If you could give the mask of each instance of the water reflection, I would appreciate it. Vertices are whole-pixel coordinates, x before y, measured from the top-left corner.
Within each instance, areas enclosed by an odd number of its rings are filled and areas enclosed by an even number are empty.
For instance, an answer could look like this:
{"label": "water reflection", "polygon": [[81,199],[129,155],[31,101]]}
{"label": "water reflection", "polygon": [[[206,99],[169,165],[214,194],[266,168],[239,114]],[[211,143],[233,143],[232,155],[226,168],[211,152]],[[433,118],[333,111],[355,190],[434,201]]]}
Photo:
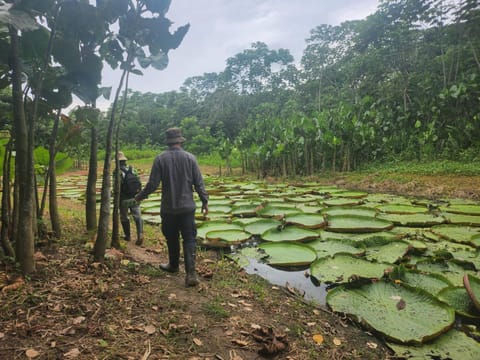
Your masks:
{"label": "water reflection", "polygon": [[287,284],[302,294],[304,293],[304,298],[310,301],[314,301],[321,305],[326,305],[326,284],[321,284],[318,286],[313,283],[310,277],[306,277],[305,274],[306,270],[294,271],[281,270],[260,262],[258,260],[251,258],[247,259],[251,262],[245,268],[246,272],[250,274],[255,274],[263,278],[272,284],[285,287]]}

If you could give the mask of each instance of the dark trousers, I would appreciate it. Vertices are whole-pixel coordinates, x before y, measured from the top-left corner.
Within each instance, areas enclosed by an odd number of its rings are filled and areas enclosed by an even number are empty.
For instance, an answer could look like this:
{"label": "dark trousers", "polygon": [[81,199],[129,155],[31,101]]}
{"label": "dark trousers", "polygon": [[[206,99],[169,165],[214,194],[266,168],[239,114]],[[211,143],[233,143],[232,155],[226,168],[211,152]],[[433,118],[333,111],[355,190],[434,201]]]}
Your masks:
{"label": "dark trousers", "polygon": [[179,244],[179,238],[181,234],[183,240],[183,244],[195,244],[197,232],[195,220],[195,210],[185,213],[178,214],[162,213],[161,216],[162,221],[161,226],[162,232],[169,243],[175,243]]}

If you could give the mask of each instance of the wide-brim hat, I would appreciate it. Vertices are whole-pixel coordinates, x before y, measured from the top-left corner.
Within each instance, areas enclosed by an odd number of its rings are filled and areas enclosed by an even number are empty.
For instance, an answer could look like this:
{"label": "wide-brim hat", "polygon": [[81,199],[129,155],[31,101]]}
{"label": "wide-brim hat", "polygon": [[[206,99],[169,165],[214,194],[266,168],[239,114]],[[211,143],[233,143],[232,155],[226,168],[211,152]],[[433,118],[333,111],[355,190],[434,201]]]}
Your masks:
{"label": "wide-brim hat", "polygon": [[166,137],[166,144],[169,145],[173,144],[182,143],[186,141],[186,140],[182,135],[181,129],[177,127],[173,127],[175,128],[171,128],[167,129],[165,133]]}
{"label": "wide-brim hat", "polygon": [[123,152],[119,151],[117,154],[118,156],[118,160],[121,161],[126,161],[128,160],[126,156],[125,156]]}

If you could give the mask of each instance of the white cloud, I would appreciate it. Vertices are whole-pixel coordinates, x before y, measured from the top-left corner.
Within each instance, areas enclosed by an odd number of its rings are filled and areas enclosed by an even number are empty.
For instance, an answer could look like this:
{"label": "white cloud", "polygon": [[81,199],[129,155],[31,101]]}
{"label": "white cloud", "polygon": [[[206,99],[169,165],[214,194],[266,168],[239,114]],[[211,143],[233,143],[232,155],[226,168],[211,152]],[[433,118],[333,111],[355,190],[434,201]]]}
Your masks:
{"label": "white cloud", "polygon": [[[144,92],[163,92],[178,89],[188,77],[202,75],[208,72],[219,72],[224,69],[227,59],[250,47],[253,42],[260,41],[265,42],[270,49],[287,48],[298,62],[305,47],[305,39],[309,37],[310,30],[321,24],[337,25],[346,20],[363,19],[375,12],[379,0],[303,0],[299,1],[283,0],[173,0],[167,18],[174,22],[171,30],[190,22],[191,27],[179,48],[169,53],[170,64],[164,71],[144,70],[144,76],[131,76],[130,83],[132,89]],[[120,74],[109,69],[106,64],[104,74],[104,86],[117,86]]]}

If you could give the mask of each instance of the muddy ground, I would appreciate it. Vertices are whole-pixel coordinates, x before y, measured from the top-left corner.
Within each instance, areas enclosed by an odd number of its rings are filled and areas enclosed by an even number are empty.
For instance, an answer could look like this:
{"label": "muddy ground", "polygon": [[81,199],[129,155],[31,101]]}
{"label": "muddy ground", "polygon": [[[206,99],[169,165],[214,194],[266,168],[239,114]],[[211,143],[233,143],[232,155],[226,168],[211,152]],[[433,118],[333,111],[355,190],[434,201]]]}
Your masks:
{"label": "muddy ground", "polygon": [[[274,286],[256,276],[247,274],[216,251],[199,250],[197,268],[202,283],[197,287],[187,289],[184,285],[184,271],[173,275],[158,270],[158,264],[166,260],[168,254],[159,227],[147,226],[145,246],[140,247],[122,241],[122,250],[109,250],[104,264],[92,263],[90,243],[92,236],[84,232],[84,220],[78,215],[83,209],[74,201],[62,200],[60,206],[69,209],[63,214],[64,228],[64,240],[39,244],[37,255],[37,272],[30,277],[24,278],[17,274],[7,260],[0,263],[0,359],[207,359],[233,360],[270,359],[394,359],[381,337],[340,316],[331,313],[327,308],[306,301],[291,288]],[[456,197],[477,199],[480,192],[479,177],[406,177],[403,173],[401,182],[390,179],[339,177],[331,181],[346,188],[436,198]]]}

